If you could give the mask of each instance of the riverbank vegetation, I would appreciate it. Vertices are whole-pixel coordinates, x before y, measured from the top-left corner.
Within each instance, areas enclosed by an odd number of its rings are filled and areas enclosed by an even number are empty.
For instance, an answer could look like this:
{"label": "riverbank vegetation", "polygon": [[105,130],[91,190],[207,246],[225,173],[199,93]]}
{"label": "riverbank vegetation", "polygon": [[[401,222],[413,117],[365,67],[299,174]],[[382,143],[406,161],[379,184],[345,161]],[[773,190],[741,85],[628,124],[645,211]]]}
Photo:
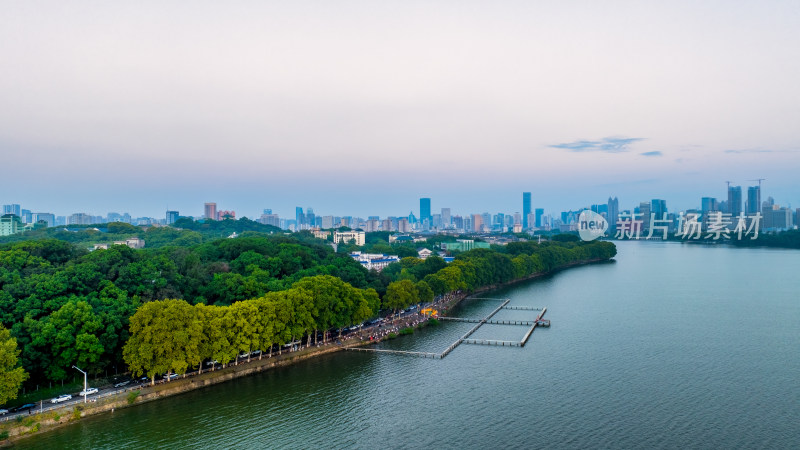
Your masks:
{"label": "riverbank vegetation", "polygon": [[368,271],[353,259],[305,233],[267,234],[244,230],[237,239],[218,239],[186,246],[186,235],[176,236],[172,245],[136,250],[120,245],[90,252],[70,242],[56,239],[32,240],[0,245],[0,320],[19,347],[21,367],[29,374],[28,386],[70,382],[74,377],[73,364],[95,375],[132,369],[150,375],[167,372],[180,373],[202,364],[202,360],[233,361],[238,353],[281,351],[283,345],[300,340],[307,346],[329,331],[334,332],[376,316],[380,310],[397,310],[451,291],[467,291],[524,278],[581,261],[609,259],[617,253],[613,244],[606,242],[519,242],[461,253],[449,264],[436,255],[425,260],[407,256],[381,272]]}

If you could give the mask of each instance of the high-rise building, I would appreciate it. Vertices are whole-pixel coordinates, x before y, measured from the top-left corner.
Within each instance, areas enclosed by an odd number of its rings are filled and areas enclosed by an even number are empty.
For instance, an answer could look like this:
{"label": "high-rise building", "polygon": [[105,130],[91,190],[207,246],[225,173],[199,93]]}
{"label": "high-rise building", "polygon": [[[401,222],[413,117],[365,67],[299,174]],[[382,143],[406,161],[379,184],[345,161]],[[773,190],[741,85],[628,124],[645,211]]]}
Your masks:
{"label": "high-rise building", "polygon": [[68,217],[67,224],[72,225],[87,225],[95,223],[94,217],[88,214],[82,213],[75,213]]}
{"label": "high-rise building", "polygon": [[0,236],[8,236],[23,231],[23,225],[21,221],[19,216],[15,214],[8,213],[3,215],[0,218]]}
{"label": "high-rise building", "polygon": [[304,211],[303,213],[303,208],[298,206],[297,208],[296,206],[296,224],[298,228],[298,230],[300,229],[305,220]]}
{"label": "high-rise building", "polygon": [[21,208],[19,204],[10,204],[8,205],[3,205],[3,214],[12,214],[21,217]]}
{"label": "high-rise building", "polygon": [[[309,227],[313,227],[317,226],[317,219],[314,213],[313,208],[309,207],[306,208],[305,221]],[[321,226],[321,219],[319,225]]]}
{"label": "high-rise building", "polygon": [[173,224],[178,220],[179,216],[179,212],[177,211],[172,211],[168,210],[167,212],[166,210],[166,224],[169,225]]}
{"label": "high-rise building", "polygon": [[715,211],[719,211],[719,205],[716,198],[708,197],[702,197],[701,202],[701,214],[703,218],[707,217],[709,212]]}
{"label": "high-rise building", "polygon": [[523,192],[522,222],[523,230],[526,230],[530,228],[529,220],[529,216],[532,211],[531,206],[532,208],[531,193],[529,192]]}
{"label": "high-rise building", "polygon": [[538,208],[536,209],[535,210],[535,225],[538,229],[542,227],[542,218],[544,211],[542,208]]}
{"label": "high-rise building", "polygon": [[609,197],[607,205],[607,215],[608,229],[613,233],[615,232],[618,218],[619,216],[619,202],[617,197]]}
{"label": "high-rise building", "polygon": [[431,198],[420,198],[420,215],[419,219],[422,223],[427,218],[430,222],[431,216]]}
{"label": "high-rise building", "polygon": [[446,228],[450,228],[451,222],[451,209],[449,208],[441,208],[441,213],[442,227],[446,229]]}
{"label": "high-rise building", "polygon": [[322,219],[322,228],[325,229],[329,229],[334,227],[334,217],[332,216],[323,216]]}
{"label": "high-rise building", "polygon": [[259,222],[266,225],[271,225],[277,227],[281,227],[281,222],[280,218],[278,214],[273,214],[271,209],[266,209],[259,219]]}
{"label": "high-rise building", "polygon": [[651,204],[648,202],[641,202],[638,209],[641,217],[642,225],[641,231],[646,234],[650,228],[650,224]]}
{"label": "high-rise building", "polygon": [[217,211],[217,206],[215,202],[204,203],[204,218],[210,220],[218,220]]}
{"label": "high-rise building", "polygon": [[55,226],[55,216],[51,213],[32,213],[32,219],[33,223],[45,222],[49,228]]}
{"label": "high-rise building", "polygon": [[472,228],[471,231],[478,232],[482,231],[483,226],[482,217],[480,214],[472,214],[471,219]]}
{"label": "high-rise building", "polygon": [[760,186],[750,186],[748,188],[746,204],[745,213],[749,215],[759,212],[761,205],[761,191]]}
{"label": "high-rise building", "polygon": [[742,191],[741,186],[729,186],[728,189],[727,212],[731,214],[732,217],[738,217],[742,211]]}
{"label": "high-rise building", "polygon": [[664,220],[668,211],[666,205],[666,200],[657,199],[653,199],[651,202],[651,208],[650,212],[656,215],[655,216],[656,220]]}

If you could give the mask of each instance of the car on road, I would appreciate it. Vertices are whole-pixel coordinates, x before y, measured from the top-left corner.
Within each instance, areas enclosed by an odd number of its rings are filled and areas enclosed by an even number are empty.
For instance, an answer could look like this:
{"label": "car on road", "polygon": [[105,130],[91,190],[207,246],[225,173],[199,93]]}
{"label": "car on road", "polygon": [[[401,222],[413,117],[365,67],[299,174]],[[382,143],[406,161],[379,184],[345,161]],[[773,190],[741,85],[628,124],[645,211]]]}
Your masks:
{"label": "car on road", "polygon": [[85,389],[87,390],[81,391],[79,395],[82,396],[86,395],[86,396],[98,393],[100,391],[96,388],[92,388],[94,387],[90,388]]}
{"label": "car on road", "polygon": [[0,415],[4,415],[10,412],[8,411],[10,410],[5,409],[0,409]]}
{"label": "car on road", "polygon": [[208,366],[213,366],[218,364],[220,363],[216,360],[212,360],[214,361],[207,361],[205,364]]}
{"label": "car on road", "polygon": [[127,380],[119,382],[113,385],[116,388],[122,387],[127,385],[132,381],[130,380]]}
{"label": "car on road", "polygon": [[22,405],[13,409],[12,412],[20,412],[24,411],[29,410],[36,407],[36,404],[25,404],[23,405]]}
{"label": "car on road", "polygon": [[162,378],[165,380],[172,380],[178,377],[180,375],[173,373],[168,375],[166,374],[162,375]]}
{"label": "car on road", "polygon": [[52,399],[51,400],[50,402],[54,404],[64,402],[72,399],[72,396],[68,394],[64,394]]}

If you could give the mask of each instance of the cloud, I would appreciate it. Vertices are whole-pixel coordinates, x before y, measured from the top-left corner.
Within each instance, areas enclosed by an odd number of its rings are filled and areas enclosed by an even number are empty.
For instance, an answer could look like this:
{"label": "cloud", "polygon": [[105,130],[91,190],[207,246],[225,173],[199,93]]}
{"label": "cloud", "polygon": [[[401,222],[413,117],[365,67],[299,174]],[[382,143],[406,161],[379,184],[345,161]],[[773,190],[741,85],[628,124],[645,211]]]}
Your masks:
{"label": "cloud", "polygon": [[644,138],[607,137],[600,140],[593,141],[583,140],[565,143],[550,145],[551,148],[565,149],[574,152],[592,152],[596,151],[610,153],[618,153],[627,152],[629,145],[644,139]]}
{"label": "cloud", "polygon": [[722,152],[729,154],[752,154],[773,153],[795,153],[799,150],[783,150],[761,149],[729,149]]}
{"label": "cloud", "polygon": [[640,153],[640,155],[649,157],[662,156],[663,156],[662,152],[660,151],[648,151],[650,152],[646,152]]}

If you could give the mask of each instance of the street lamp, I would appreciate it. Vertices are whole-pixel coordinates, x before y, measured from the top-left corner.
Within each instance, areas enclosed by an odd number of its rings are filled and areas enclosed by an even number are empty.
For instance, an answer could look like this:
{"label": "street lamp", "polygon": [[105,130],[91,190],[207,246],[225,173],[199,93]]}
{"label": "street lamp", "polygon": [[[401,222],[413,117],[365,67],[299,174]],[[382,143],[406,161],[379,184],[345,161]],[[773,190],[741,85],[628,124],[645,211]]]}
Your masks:
{"label": "street lamp", "polygon": [[76,366],[74,365],[71,367],[79,371],[84,374],[84,388],[83,393],[84,399],[84,403],[88,403],[86,398],[87,394],[87,373]]}

